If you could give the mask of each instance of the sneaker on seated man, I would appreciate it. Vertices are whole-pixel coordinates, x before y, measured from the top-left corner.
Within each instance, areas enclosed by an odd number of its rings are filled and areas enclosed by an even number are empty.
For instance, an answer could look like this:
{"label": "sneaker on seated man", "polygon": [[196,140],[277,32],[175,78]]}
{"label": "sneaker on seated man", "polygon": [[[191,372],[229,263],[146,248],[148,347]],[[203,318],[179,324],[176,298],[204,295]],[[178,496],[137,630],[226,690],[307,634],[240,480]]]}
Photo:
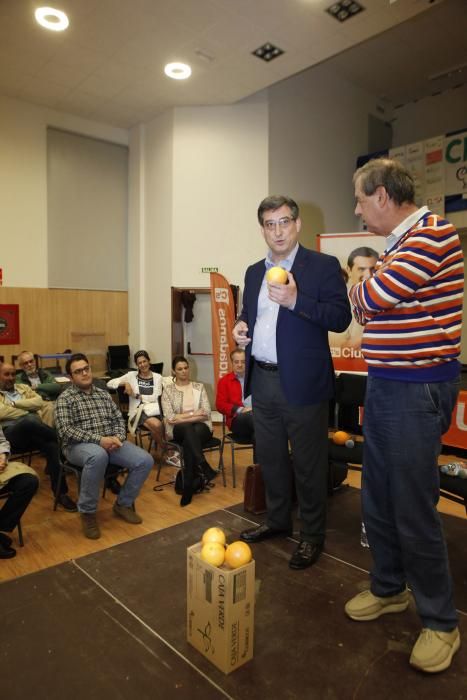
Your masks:
{"label": "sneaker on seated man", "polygon": [[[44,454],[47,463],[46,470],[50,477],[52,492],[56,494],[60,469],[60,453],[55,429],[44,423],[41,418],[40,413],[44,406],[50,406],[30,386],[23,384],[15,384],[15,369],[12,364],[2,363],[0,367],[0,424],[3,429],[5,437],[9,442],[12,453],[20,453],[37,450]],[[67,494],[68,490],[65,477],[62,476],[58,503],[66,510],[70,512],[76,512],[77,508],[75,503]]]}
{"label": "sneaker on seated man", "polygon": [[128,470],[128,476],[113,506],[114,513],[129,523],[138,524],[143,521],[134,509],[134,503],[153,465],[153,460],[149,453],[126,440],[126,428],[123,416],[107,391],[94,386],[91,368],[87,358],[83,353],[71,355],[66,364],[66,372],[70,376],[72,385],[63,392],[57,400],[55,408],[55,421],[63,451],[70,463],[83,467],[78,504],[84,535],[92,540],[100,537],[100,530],[97,520],[97,511],[99,496],[99,487],[109,464],[124,467]]}
{"label": "sneaker on seated man", "polygon": [[0,502],[4,504],[0,511],[0,559],[7,559],[16,556],[16,551],[12,546],[12,539],[5,533],[13,531],[17,526],[22,516],[37,490],[39,481],[37,476],[32,468],[20,462],[8,462],[10,447],[0,426],[0,495],[8,491],[8,497]]}

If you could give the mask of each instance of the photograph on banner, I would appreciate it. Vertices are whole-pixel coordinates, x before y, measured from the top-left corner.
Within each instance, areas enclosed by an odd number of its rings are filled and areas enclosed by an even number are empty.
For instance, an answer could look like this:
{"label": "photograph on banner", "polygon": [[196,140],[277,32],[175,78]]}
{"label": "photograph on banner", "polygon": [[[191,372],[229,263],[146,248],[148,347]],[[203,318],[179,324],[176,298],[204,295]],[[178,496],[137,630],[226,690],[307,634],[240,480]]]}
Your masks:
{"label": "photograph on banner", "polygon": [[[374,272],[378,257],[383,252],[386,238],[370,233],[356,233],[322,234],[318,236],[318,244],[320,252],[333,255],[339,260],[343,277],[346,283],[348,292],[353,285],[370,277]],[[329,332],[329,342],[334,365],[336,371],[344,371],[367,372],[367,366],[361,351],[363,327],[353,318],[346,331],[339,333]]]}

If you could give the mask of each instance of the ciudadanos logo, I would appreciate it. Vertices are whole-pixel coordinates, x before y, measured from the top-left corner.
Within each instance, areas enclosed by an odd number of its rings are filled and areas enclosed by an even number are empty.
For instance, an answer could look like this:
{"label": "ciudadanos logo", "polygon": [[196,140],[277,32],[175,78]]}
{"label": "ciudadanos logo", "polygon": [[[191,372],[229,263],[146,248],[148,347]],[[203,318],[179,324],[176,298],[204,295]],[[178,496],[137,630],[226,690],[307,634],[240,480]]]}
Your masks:
{"label": "ciudadanos logo", "polygon": [[456,179],[460,181],[462,183],[463,189],[467,189],[467,167],[465,166],[461,166],[456,172]]}

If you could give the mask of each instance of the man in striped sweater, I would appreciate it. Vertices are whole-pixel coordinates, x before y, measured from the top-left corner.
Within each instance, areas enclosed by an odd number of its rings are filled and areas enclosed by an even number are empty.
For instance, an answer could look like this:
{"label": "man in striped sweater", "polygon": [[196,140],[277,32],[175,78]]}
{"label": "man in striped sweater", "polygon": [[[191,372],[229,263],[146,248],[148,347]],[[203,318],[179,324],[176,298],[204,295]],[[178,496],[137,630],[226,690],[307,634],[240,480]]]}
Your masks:
{"label": "man in striped sweater", "polygon": [[346,612],[352,619],[362,621],[373,620],[386,613],[405,611],[409,603],[407,583],[411,588],[422,624],[422,630],[410,656],[410,665],[431,673],[447,669],[460,645],[457,614],[454,603],[445,541],[436,507],[439,497],[439,472],[437,464],[442,434],[448,429],[459,389],[461,324],[464,274],[461,246],[456,230],[448,221],[414,203],[414,184],[410,173],[397,161],[378,159],[367,163],[354,174],[356,214],[363,218],[369,231],[386,237],[386,247],[377,264],[374,276],[355,285],[349,293],[354,315],[364,327],[362,351],[369,368],[364,420],[364,446],[362,499],[363,517],[373,558],[371,589],[357,595],[346,604]]}

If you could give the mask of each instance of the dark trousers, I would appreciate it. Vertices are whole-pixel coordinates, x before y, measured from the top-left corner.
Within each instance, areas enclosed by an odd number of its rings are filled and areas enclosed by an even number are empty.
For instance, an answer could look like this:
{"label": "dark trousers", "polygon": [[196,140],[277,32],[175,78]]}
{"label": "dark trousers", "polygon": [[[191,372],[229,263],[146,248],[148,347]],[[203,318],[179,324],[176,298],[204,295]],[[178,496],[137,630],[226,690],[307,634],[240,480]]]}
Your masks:
{"label": "dark trousers", "polygon": [[9,480],[8,484],[0,490],[0,495],[7,492],[10,494],[0,512],[0,531],[11,532],[15,528],[36,492],[38,488],[39,482],[38,478],[31,474],[20,474]]}
{"label": "dark trousers", "polygon": [[253,412],[251,411],[245,412],[247,413],[242,412],[236,415],[233,419],[231,425],[231,429],[234,437],[252,442],[254,441],[254,429]]}
{"label": "dark trousers", "polygon": [[373,561],[371,573],[371,590],[375,595],[383,597],[398,593],[409,583],[424,627],[444,631],[452,630],[457,624],[447,552],[440,519],[436,507],[439,497],[439,469],[437,463],[441,445],[441,436],[449,426],[459,387],[459,382],[424,383],[404,382],[369,377],[365,402],[362,499],[363,516]]}
{"label": "dark trousers", "polygon": [[[10,443],[10,448],[12,453],[19,452],[26,452],[29,450],[39,450],[45,456],[50,477],[52,492],[56,492],[60,467],[60,454],[57,440],[56,431],[43,423],[38,416],[32,414],[18,419],[12,424],[4,426],[4,433],[5,437]],[[62,477],[60,489],[60,493],[67,493],[66,479]]]}
{"label": "dark trousers", "polygon": [[211,438],[212,434],[209,428],[205,423],[199,422],[175,425],[173,433],[174,440],[183,446],[184,476],[184,493],[192,494],[193,479],[197,471],[198,465],[203,465],[206,461],[203,451],[203,446],[207,444]]}
{"label": "dark trousers", "polygon": [[300,512],[301,522],[300,539],[320,545],[325,540],[328,457],[328,401],[304,406],[292,406],[285,400],[280,384],[279,373],[267,371],[255,365],[253,369],[252,384],[253,412],[257,458],[261,466],[266,489],[267,523],[270,527],[285,530],[292,530],[292,477],[289,453],[289,441],[292,454],[293,469]]}

